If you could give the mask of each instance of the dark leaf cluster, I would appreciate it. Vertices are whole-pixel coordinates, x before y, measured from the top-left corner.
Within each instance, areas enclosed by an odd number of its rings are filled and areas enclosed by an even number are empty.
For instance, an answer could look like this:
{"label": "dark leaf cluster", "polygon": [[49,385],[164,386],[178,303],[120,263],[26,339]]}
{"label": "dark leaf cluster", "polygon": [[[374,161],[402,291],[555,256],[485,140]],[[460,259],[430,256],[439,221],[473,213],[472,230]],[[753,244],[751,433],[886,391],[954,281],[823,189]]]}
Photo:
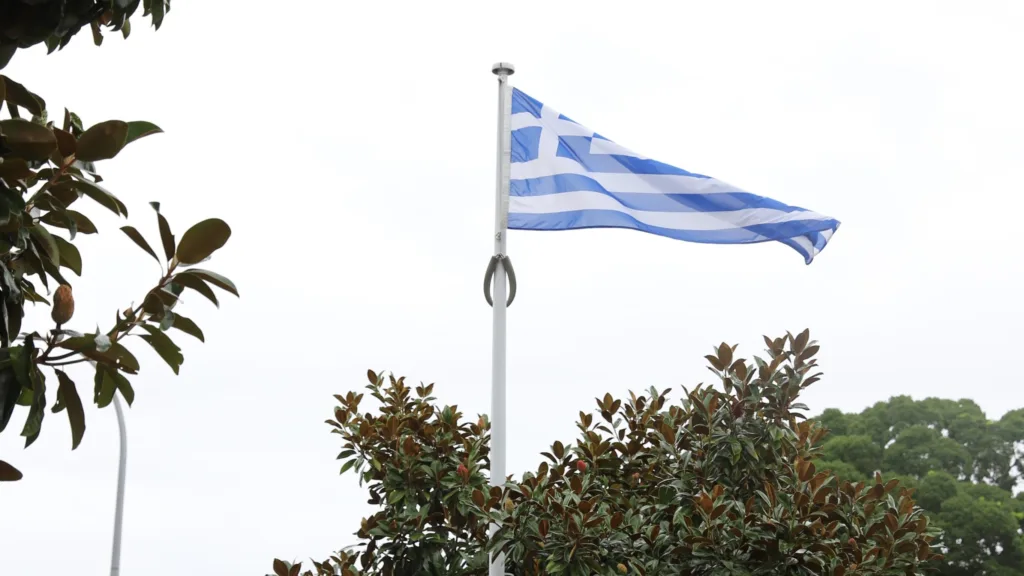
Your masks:
{"label": "dark leaf cluster", "polygon": [[144,17],[149,17],[154,27],[159,29],[166,13],[170,8],[170,0],[4,0],[0,5],[0,69],[4,68],[18,50],[45,43],[49,52],[64,48],[79,31],[86,27],[90,28],[95,45],[103,43],[103,29],[120,32],[126,39],[131,31],[131,18],[142,7]]}
{"label": "dark leaf cluster", "polygon": [[[820,463],[820,451],[827,430],[817,422],[805,420],[799,394],[820,378],[815,357],[819,347],[806,332],[766,340],[767,356],[750,361],[737,356],[736,347],[722,343],[707,357],[716,385],[699,385],[674,403],[665,389],[619,399],[609,394],[596,398],[596,411],[578,415],[578,438],[572,443],[554,442],[537,468],[496,488],[487,486],[489,428],[486,417],[464,424],[456,408],[432,404],[433,385],[411,388],[401,379],[384,380],[371,373],[370,393],[381,403],[379,415],[360,411],[361,393],[337,397],[340,404],[329,424],[343,439],[342,472],[356,471],[379,511],[361,522],[359,547],[314,564],[315,574],[486,575],[488,554],[504,553],[506,572],[519,576],[666,575],[787,575],[914,574],[940,558],[934,542],[937,532],[913,498],[913,491],[879,474],[858,482],[841,479]],[[276,574],[300,574],[301,566],[275,561]],[[488,537],[488,524],[498,528]]]}
{"label": "dark leaf cluster", "polygon": [[[158,204],[153,202],[160,241],[155,250],[137,228],[126,224],[119,229],[159,264],[160,278],[139,302],[117,312],[108,331],[82,332],[69,328],[74,312],[73,279],[83,275],[83,256],[75,243],[77,236],[99,233],[83,203],[92,202],[120,217],[128,217],[128,207],[103,185],[96,164],[114,158],[129,144],[162,131],[151,122],[108,120],[87,127],[77,115],[65,109],[61,123],[49,119],[44,99],[10,78],[0,75],[0,115],[0,153],[0,433],[6,429],[18,404],[29,409],[22,433],[28,447],[38,438],[47,409],[67,413],[72,432],[72,449],[79,445],[86,429],[82,397],[65,367],[85,362],[94,366],[92,401],[102,408],[118,393],[131,405],[135,393],[130,378],[140,371],[140,364],[128,345],[134,335],[154,349],[176,374],[185,358],[169,332],[173,329],[204,341],[204,334],[194,321],[178,313],[178,305],[189,290],[218,305],[215,288],[239,295],[232,281],[216,272],[197,266],[226,244],[232,230],[223,220],[214,218],[197,223],[176,239]],[[51,307],[54,328],[42,330],[23,327],[26,303]],[[0,461],[0,480],[17,480],[21,475],[9,465]],[[57,379],[47,387],[47,373]]]}

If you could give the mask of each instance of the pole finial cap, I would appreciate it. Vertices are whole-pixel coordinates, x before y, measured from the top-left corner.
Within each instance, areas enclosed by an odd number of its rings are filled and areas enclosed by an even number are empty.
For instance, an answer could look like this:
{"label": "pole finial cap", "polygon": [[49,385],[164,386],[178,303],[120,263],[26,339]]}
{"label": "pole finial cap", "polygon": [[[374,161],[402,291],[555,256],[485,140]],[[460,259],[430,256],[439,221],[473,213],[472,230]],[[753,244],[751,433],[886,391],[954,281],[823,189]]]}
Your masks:
{"label": "pole finial cap", "polygon": [[492,72],[496,75],[504,75],[509,76],[515,73],[515,69],[514,65],[508,62],[499,62],[492,65]]}

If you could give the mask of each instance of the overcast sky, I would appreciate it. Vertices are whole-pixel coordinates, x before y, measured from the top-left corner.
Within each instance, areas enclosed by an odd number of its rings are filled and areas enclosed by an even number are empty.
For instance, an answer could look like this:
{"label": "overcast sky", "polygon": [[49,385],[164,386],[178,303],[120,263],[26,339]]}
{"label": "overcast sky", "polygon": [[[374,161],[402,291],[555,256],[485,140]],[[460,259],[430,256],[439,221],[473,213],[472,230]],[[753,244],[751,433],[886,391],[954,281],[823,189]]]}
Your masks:
{"label": "overcast sky", "polygon": [[[46,57],[42,46],[17,55],[5,72],[46,98],[53,117],[68,105],[88,124],[112,118],[153,120],[167,133],[142,140],[100,167],[110,189],[127,203],[131,223],[157,239],[150,201],[159,200],[178,235],[201,218],[228,219],[235,235],[207,266],[234,278],[243,296],[217,309],[193,295],[182,309],[206,330],[206,345],[181,338],[187,360],[177,377],[140,343],[135,404],[128,413],[129,460],[122,575],[252,575],[270,572],[272,558],[319,558],[349,543],[368,507],[353,475],[337,476],[338,437],[327,432],[335,394],[363,387],[367,367],[435,383],[438,398],[473,416],[489,409],[491,317],[480,284],[492,248],[496,83],[489,66],[499,59],[515,63],[514,86],[636,152],[837,218],[843,225],[811,266],[784,244],[714,247],[618,230],[510,234],[509,249],[519,277],[519,294],[508,315],[509,471],[530,469],[553,439],[572,439],[574,417],[600,394],[694,384],[708,377],[702,358],[718,342],[738,343],[744,356],[762,352],[761,336],[811,328],[827,376],[806,395],[813,412],[835,406],[852,412],[895,394],[975,399],[992,418],[1024,405],[1019,369],[1024,268],[1019,218],[1024,208],[1024,84],[1020,78],[1024,4],[1012,2],[859,2],[844,11],[816,2],[463,2],[176,2],[156,34],[139,19],[128,42],[113,35],[97,50],[85,30],[64,52]],[[83,445],[72,453],[66,416],[47,414],[41,438],[26,451],[18,434],[28,410],[21,408],[0,440],[0,455],[25,473],[23,482],[0,485],[0,575],[101,575],[109,570],[118,447],[115,410],[91,407]],[[102,234],[81,239],[85,274],[75,285],[78,329],[108,328],[115,310],[139,299],[160,274],[152,260],[118,232],[116,220],[97,205],[88,211]],[[91,375],[74,371],[83,399],[91,398]],[[49,310],[38,309],[25,326],[45,329]]]}

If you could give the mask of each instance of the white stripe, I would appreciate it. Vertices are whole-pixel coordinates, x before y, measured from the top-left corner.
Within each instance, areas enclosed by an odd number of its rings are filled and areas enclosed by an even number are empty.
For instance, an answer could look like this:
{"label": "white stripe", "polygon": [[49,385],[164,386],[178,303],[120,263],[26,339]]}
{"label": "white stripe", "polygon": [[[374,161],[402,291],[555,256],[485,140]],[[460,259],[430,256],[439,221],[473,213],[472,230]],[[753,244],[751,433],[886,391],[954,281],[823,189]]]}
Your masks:
{"label": "white stripe", "polygon": [[[571,121],[559,119],[559,114],[548,106],[544,106],[541,112],[542,118],[536,118],[531,114],[522,112],[516,114],[511,117],[512,130],[529,127],[542,127],[544,135],[549,131],[558,136],[574,136],[593,137],[594,132],[583,126]],[[592,138],[590,150],[590,154],[602,154],[628,156],[643,159],[648,158],[609,140],[598,138]],[[554,154],[544,155],[542,143],[542,150],[538,157],[542,158],[554,156]]]}
{"label": "white stripe", "polygon": [[542,120],[528,113],[519,112],[511,116],[511,129],[514,130],[530,127],[540,127],[552,130],[556,135],[563,136],[575,136],[592,137],[594,132],[583,126],[567,120],[558,119],[556,114],[553,119]]}
{"label": "white stripe", "polygon": [[803,249],[805,253],[811,255],[812,257],[817,254],[818,250],[817,251],[815,247],[811,240],[806,236],[790,237],[789,240],[792,241],[798,245]]}
{"label": "white stripe", "polygon": [[539,138],[538,149],[538,158],[555,158],[556,156],[559,143],[559,134],[552,128],[552,124],[558,121],[559,113],[553,109],[547,106],[543,106],[541,113],[542,130]]}
{"label": "white stripe", "polygon": [[669,229],[701,231],[724,230],[762,224],[771,224],[802,220],[827,220],[827,217],[808,211],[787,212],[765,208],[752,208],[729,211],[709,212],[658,212],[637,210],[625,207],[615,199],[602,193],[589,191],[577,191],[537,196],[510,196],[509,213],[545,214],[585,210],[610,210],[627,214],[645,224]]}
{"label": "white stripe", "polygon": [[574,174],[586,176],[596,181],[609,192],[664,194],[704,194],[745,192],[743,190],[714,178],[703,178],[681,175],[622,173],[606,173],[590,172],[573,159],[561,157],[557,157],[511,164],[511,179],[516,180],[546,177],[564,174]]}
{"label": "white stripe", "polygon": [[647,160],[648,158],[632,151],[611,141],[598,138],[591,139],[590,154],[600,154],[626,156]]}

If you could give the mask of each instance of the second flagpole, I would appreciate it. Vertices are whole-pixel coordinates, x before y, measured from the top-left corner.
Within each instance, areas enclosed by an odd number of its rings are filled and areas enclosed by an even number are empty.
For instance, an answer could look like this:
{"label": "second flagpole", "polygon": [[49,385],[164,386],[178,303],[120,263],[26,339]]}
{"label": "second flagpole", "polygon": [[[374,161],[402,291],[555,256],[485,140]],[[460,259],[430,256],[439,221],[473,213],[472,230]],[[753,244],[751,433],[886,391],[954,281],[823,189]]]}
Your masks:
{"label": "second flagpole", "polygon": [[[492,388],[491,395],[490,480],[492,486],[503,486],[506,476],[506,280],[507,223],[511,151],[510,117],[511,113],[511,87],[507,78],[514,73],[514,65],[504,62],[493,64],[492,71],[498,77],[499,93],[494,251],[493,290]],[[504,576],[505,568],[504,555],[500,554],[493,558],[489,570],[489,576]]]}

